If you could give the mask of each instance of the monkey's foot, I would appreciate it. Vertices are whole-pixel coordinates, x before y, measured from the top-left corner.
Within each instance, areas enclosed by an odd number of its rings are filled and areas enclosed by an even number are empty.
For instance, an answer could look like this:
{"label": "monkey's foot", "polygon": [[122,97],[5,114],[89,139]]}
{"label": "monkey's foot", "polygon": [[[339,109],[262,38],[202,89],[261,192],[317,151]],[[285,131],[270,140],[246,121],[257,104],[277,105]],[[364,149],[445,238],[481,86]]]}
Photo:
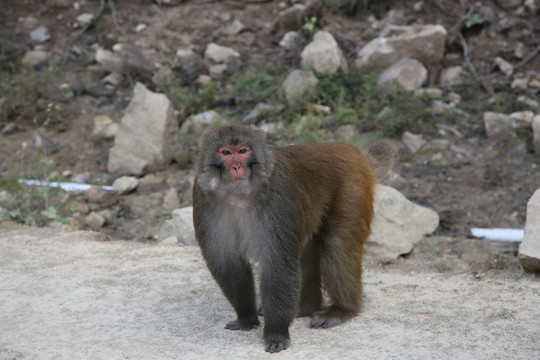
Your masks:
{"label": "monkey's foot", "polygon": [[260,322],[256,316],[254,317],[244,318],[240,318],[236,320],[230,322],[226,324],[225,329],[234,330],[243,330],[245,331],[250,330],[260,325]]}
{"label": "monkey's foot", "polygon": [[311,318],[310,327],[315,328],[328,328],[336,326],[344,323],[357,315],[357,311],[350,311],[342,309],[336,306],[330,306],[314,313]]}
{"label": "monkey's foot", "polygon": [[270,353],[276,353],[286,349],[290,346],[290,340],[288,336],[284,335],[275,334],[265,335],[265,351],[269,352]]}

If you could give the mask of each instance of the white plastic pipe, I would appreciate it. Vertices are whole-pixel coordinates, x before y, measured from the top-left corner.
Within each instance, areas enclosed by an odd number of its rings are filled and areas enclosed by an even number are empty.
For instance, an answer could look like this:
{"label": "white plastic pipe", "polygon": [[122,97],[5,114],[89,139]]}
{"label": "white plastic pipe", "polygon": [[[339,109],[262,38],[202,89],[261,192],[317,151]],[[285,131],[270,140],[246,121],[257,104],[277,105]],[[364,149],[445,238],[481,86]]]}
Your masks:
{"label": "white plastic pipe", "polygon": [[494,228],[472,228],[471,232],[474,237],[481,238],[485,238],[489,240],[499,241],[503,241],[518,242],[522,241],[524,236],[524,229]]}
{"label": "white plastic pipe", "polygon": [[112,186],[99,186],[88,184],[84,184],[68,182],[50,182],[38,180],[19,179],[18,182],[23,183],[28,185],[41,186],[55,187],[59,187],[65,191],[86,191],[93,187],[96,187],[105,190],[113,190]]}

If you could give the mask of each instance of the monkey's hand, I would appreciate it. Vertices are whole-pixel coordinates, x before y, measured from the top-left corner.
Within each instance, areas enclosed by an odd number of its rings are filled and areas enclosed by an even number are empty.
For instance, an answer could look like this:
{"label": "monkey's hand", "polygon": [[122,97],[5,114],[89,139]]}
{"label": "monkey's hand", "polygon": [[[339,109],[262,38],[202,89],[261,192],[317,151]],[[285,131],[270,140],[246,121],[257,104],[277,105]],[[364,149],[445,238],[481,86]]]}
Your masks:
{"label": "monkey's hand", "polygon": [[260,325],[260,322],[256,316],[255,317],[245,318],[240,318],[236,320],[230,322],[226,324],[225,329],[234,330],[242,330],[247,331],[252,329]]}
{"label": "monkey's hand", "polygon": [[265,350],[270,353],[275,353],[279,352],[288,348],[290,344],[290,339],[288,336],[277,334],[271,334],[266,336],[265,337]]}

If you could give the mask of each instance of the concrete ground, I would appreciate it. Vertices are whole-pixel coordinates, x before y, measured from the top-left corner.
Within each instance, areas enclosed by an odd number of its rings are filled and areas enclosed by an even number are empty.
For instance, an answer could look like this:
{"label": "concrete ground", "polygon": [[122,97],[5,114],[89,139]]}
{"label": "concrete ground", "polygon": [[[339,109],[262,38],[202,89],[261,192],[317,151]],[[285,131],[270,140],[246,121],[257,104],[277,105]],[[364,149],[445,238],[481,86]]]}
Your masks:
{"label": "concrete ground", "polygon": [[234,313],[207,270],[197,247],[153,245],[126,241],[105,241],[105,235],[89,232],[59,232],[54,230],[22,227],[3,223],[0,227],[0,359],[257,359],[261,358],[288,359],[540,359],[540,280],[534,277],[477,279],[469,273],[411,272],[371,265],[365,269],[365,307],[360,316],[343,326],[327,330],[310,330],[307,318],[296,319],[291,327],[292,346],[287,350],[273,356],[264,352],[261,327],[249,332],[235,332],[222,329],[225,323],[234,318]]}

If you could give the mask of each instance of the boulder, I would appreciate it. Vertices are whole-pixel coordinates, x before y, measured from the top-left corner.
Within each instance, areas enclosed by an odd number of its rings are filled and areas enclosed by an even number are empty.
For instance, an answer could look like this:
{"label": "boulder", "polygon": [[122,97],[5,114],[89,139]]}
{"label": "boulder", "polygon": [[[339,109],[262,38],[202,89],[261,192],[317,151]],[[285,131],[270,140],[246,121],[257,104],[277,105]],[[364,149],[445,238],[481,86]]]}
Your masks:
{"label": "boulder", "polygon": [[427,79],[427,70],[422,63],[415,59],[405,57],[389,67],[380,74],[378,81],[379,85],[384,92],[391,92],[396,83],[402,86],[405,90],[412,91],[420,89]]}
{"label": "boulder", "polygon": [[372,233],[365,246],[366,254],[381,261],[389,261],[412,251],[415,244],[421,240],[424,236],[431,233],[436,230],[439,224],[439,215],[433,210],[417,205],[410,201],[396,189],[379,184],[376,187],[374,208],[375,206],[375,219],[372,226]]}
{"label": "boulder", "polygon": [[314,91],[319,82],[317,78],[311,70],[301,70],[297,69],[290,72],[283,84],[283,87],[286,99],[288,103],[291,107],[296,107],[300,106],[309,100],[314,93]]}
{"label": "boulder", "polygon": [[438,64],[444,55],[445,38],[447,33],[444,27],[440,25],[423,25],[403,26],[389,25],[382,31],[380,36],[366,44],[358,53],[354,66],[361,67],[367,67],[376,71],[381,71],[395,63],[404,57],[414,58],[426,65]]}
{"label": "boulder", "polygon": [[347,72],[348,68],[347,62],[340,48],[331,33],[324,31],[318,31],[314,36],[312,41],[304,48],[301,54],[301,64],[302,68],[311,69],[319,74],[333,73],[340,69],[343,72]]}
{"label": "boulder", "polygon": [[164,94],[158,94],[150,91],[140,83],[136,83],[134,90],[134,95],[123,116],[113,146],[110,151],[108,162],[108,172],[129,175],[139,175],[156,170],[169,162],[175,152],[178,130],[178,126],[172,104]]}
{"label": "boulder", "polygon": [[158,242],[162,243],[163,242],[170,243],[172,237],[176,237],[178,243],[189,245],[192,245],[196,243],[193,221],[193,207],[184,207],[172,211],[172,219],[165,221],[159,230],[157,236]]}
{"label": "boulder", "polygon": [[532,121],[533,137],[533,145],[534,149],[537,154],[540,154],[540,115],[536,115],[533,119]]}
{"label": "boulder", "polygon": [[525,227],[525,234],[522,243],[520,244],[518,257],[521,264],[526,271],[531,272],[540,272],[540,188],[538,188],[528,202],[527,207],[527,215]]}

